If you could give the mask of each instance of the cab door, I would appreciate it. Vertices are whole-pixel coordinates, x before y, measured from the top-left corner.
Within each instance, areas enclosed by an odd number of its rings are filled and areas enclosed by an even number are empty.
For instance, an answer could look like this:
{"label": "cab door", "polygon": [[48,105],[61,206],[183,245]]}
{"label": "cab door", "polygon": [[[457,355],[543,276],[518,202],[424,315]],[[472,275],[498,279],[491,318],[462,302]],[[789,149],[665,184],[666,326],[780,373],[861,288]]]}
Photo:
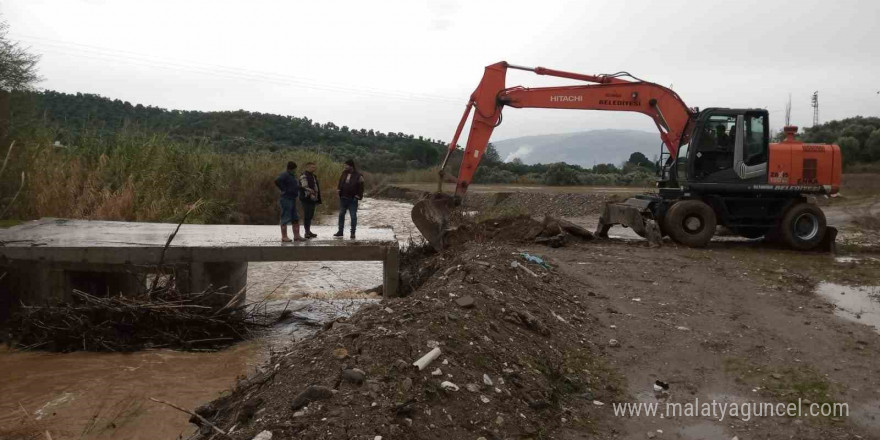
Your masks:
{"label": "cab door", "polygon": [[699,184],[737,184],[754,183],[766,178],[766,174],[769,140],[766,112],[728,109],[710,109],[700,118],[691,147],[692,151],[691,182]]}
{"label": "cab door", "polygon": [[739,135],[740,140],[735,144],[734,159],[734,170],[739,178],[745,182],[766,181],[769,152],[769,130],[768,113],[764,111],[747,111],[742,115],[743,123]]}

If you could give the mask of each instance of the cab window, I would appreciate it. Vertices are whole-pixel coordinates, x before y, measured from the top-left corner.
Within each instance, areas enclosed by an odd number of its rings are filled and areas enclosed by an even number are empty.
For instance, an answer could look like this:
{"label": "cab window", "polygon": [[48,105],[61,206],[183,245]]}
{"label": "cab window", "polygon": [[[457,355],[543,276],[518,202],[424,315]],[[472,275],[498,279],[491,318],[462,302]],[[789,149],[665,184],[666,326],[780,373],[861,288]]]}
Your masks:
{"label": "cab window", "polygon": [[747,114],[745,120],[745,125],[744,160],[745,164],[751,166],[760,164],[767,161],[768,153],[768,134],[766,131],[766,117],[762,114]]}
{"label": "cab window", "polygon": [[689,146],[690,142],[680,145],[678,150],[678,154],[676,160],[676,168],[677,180],[680,182],[687,182],[687,165],[688,161],[687,158]]}
{"label": "cab window", "polygon": [[711,115],[704,125],[700,137],[698,151],[704,152],[709,151],[732,151],[735,145],[736,125],[736,116],[720,115]]}

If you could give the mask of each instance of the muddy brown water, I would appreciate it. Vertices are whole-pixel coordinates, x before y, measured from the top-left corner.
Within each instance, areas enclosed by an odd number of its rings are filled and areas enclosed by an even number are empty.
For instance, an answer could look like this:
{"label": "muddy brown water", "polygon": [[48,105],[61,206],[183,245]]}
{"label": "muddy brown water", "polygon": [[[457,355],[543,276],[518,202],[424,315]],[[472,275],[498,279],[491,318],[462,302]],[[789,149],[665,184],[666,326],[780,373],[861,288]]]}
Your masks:
{"label": "muddy brown water", "polygon": [[[150,396],[190,409],[218,397],[235,383],[236,379],[254,372],[264,363],[272,349],[306,337],[318,329],[322,323],[334,317],[353,313],[360,305],[378,299],[356,293],[382,284],[382,262],[283,262],[278,263],[251,263],[248,272],[248,297],[252,302],[269,294],[268,308],[295,310],[291,319],[278,325],[265,336],[238,344],[219,352],[201,353],[155,350],[127,354],[82,352],[66,354],[12,351],[5,347],[0,348],[0,438],[46,438],[47,430],[53,439],[170,439],[188,436],[193,430],[186,415],[167,406],[150,401]],[[419,234],[410,221],[410,204],[393,201],[366,199],[359,209],[359,227],[392,226],[402,244]],[[321,224],[336,224],[335,215],[321,218]]]}

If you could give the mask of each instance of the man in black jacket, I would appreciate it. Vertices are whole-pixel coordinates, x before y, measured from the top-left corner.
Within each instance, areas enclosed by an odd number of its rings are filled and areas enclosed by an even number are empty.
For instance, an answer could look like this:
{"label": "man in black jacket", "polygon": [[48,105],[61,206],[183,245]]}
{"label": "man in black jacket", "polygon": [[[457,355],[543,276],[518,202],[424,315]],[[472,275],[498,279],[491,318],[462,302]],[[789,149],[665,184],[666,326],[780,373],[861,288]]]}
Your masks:
{"label": "man in black jacket", "polygon": [[357,170],[353,160],[349,159],[344,163],[344,170],[340,178],[337,189],[340,199],[340,209],[338,222],[339,230],[333,237],[342,237],[345,224],[345,213],[348,212],[351,218],[351,239],[356,239],[357,214],[358,202],[363,198],[364,186],[364,178]]}
{"label": "man in black jacket", "polygon": [[[286,171],[281,173],[275,180],[275,184],[281,191],[280,201],[281,211],[281,222],[282,242],[301,241],[306,240],[300,236],[296,204],[296,200],[299,194],[299,184],[295,176],[295,170],[297,166],[293,161],[288,162]],[[287,223],[291,223],[294,236],[293,241],[288,237],[287,230]]]}
{"label": "man in black jacket", "polygon": [[314,162],[308,162],[305,166],[305,171],[300,178],[300,199],[302,203],[304,214],[304,218],[303,222],[304,228],[304,238],[317,238],[317,234],[312,233],[310,229],[311,224],[317,205],[322,203],[320,187],[318,179],[315,173],[317,166]]}

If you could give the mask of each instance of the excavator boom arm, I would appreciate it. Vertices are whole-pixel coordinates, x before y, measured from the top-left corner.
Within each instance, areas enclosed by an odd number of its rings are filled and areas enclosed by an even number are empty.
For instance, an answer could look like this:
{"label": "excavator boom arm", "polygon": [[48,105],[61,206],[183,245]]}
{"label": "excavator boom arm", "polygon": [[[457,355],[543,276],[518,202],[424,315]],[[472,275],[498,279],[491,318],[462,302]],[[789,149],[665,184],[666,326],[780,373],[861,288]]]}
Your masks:
{"label": "excavator boom arm", "polygon": [[[510,65],[504,61],[486,67],[482,80],[472,95],[450,146],[448,156],[455,149],[467,118],[473,109],[473,116],[464,155],[458,177],[455,195],[461,197],[465,194],[487,146],[494,128],[500,124],[503,105],[518,108],[547,108],[638,112],[650,116],[660,132],[661,139],[672,156],[676,155],[678,147],[688,134],[684,132],[688,122],[695,114],[674,91],[660,85],[639,80],[629,81],[614,75],[588,75],[566,72],[539,67],[532,68]],[[509,68],[532,71],[537,74],[554,76],[590,82],[595,84],[556,87],[529,88],[519,87],[507,88],[505,84],[506,73]],[[447,165],[444,159],[443,168]]]}

